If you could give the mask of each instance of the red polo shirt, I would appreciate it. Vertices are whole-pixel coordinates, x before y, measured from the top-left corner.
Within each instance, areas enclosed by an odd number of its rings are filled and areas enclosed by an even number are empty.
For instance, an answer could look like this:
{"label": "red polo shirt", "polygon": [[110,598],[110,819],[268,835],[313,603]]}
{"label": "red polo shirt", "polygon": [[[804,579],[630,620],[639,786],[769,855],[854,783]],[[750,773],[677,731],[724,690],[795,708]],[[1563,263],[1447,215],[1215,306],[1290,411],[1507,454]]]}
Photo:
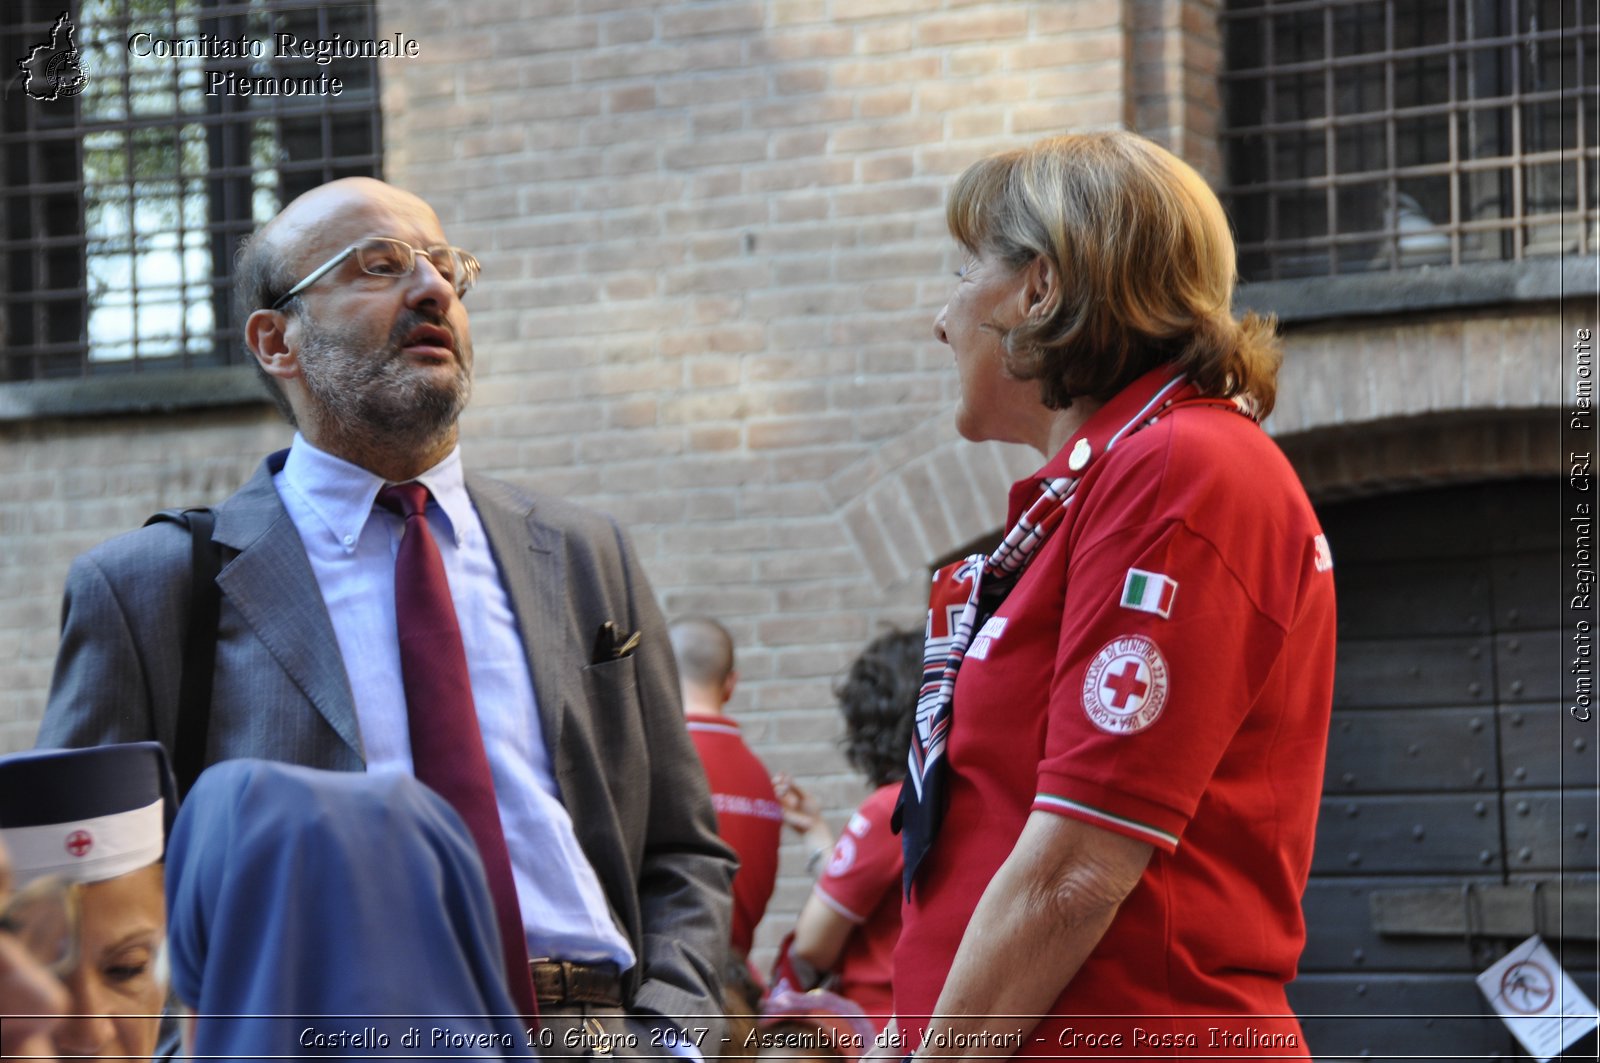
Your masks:
{"label": "red polo shirt", "polygon": [[[1214,405],[1180,406],[1147,427],[1116,437],[1171,374],[1162,370],[1135,383],[1100,410],[1041,472],[1013,486],[1008,526],[1037,495],[1041,481],[1072,474],[1083,477],[1059,527],[976,638],[958,674],[949,742],[950,800],[941,832],[914,884],[895,961],[895,1003],[904,1029],[921,1030],[934,1006],[974,907],[1035,809],[1075,818],[1151,843],[1154,857],[1103,938],[1020,1054],[1072,1054],[1293,1055],[1306,1050],[1281,988],[1293,976],[1305,936],[1299,901],[1309,872],[1331,702],[1335,641],[1332,563],[1310,504],[1282,453],[1252,420]],[[1095,1044],[1071,1040],[1087,1031],[1103,1035]],[[1085,1021],[1065,1016],[1144,1016]]]}
{"label": "red polo shirt", "polygon": [[749,953],[754,934],[774,890],[783,819],[782,811],[766,768],[743,742],[738,723],[725,716],[690,711],[686,716],[688,731],[707,773],[720,836],[735,852],[740,862],[733,883],[732,945],[742,957]]}
{"label": "red polo shirt", "polygon": [[814,888],[823,903],[857,927],[850,935],[833,971],[837,979],[836,992],[859,1005],[881,1032],[894,1012],[891,984],[894,947],[901,931],[900,889],[903,861],[900,839],[892,832],[889,824],[901,786],[897,783],[878,788],[856,811],[835,846],[830,862]]}

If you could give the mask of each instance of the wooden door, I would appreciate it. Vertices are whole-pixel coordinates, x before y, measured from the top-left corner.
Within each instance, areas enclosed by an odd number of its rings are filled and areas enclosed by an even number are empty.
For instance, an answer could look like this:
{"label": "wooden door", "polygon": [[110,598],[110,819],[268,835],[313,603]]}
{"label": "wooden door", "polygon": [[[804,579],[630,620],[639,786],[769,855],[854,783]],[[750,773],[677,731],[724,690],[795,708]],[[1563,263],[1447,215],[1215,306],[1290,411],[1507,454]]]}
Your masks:
{"label": "wooden door", "polygon": [[[1319,507],[1335,558],[1340,614],[1338,671],[1326,774],[1311,884],[1304,902],[1309,941],[1290,995],[1316,1057],[1513,1059],[1519,1050],[1474,984],[1474,975],[1537,930],[1591,998],[1596,995],[1597,797],[1596,723],[1572,720],[1562,686],[1571,684],[1561,625],[1574,620],[1561,598],[1559,483],[1553,480],[1488,483],[1380,497]],[[1594,1056],[1594,1036],[1574,1046]]]}

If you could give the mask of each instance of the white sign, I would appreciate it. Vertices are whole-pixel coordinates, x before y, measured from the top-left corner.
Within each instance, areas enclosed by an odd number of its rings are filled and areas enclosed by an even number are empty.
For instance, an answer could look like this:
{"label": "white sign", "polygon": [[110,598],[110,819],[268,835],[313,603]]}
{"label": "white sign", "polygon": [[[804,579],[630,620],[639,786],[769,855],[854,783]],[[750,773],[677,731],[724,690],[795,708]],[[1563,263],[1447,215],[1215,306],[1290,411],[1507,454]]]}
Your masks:
{"label": "white sign", "polygon": [[1538,935],[1533,935],[1477,977],[1479,987],[1528,1054],[1539,1063],[1546,1063],[1600,1024],[1596,1008],[1557,961]]}

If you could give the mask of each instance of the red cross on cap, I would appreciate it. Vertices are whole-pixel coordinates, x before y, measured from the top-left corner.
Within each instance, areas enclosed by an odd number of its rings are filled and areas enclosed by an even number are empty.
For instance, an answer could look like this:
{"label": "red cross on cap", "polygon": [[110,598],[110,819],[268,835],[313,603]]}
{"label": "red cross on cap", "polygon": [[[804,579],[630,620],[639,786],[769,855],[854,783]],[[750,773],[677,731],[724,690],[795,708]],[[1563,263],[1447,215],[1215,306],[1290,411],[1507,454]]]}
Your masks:
{"label": "red cross on cap", "polygon": [[93,847],[94,843],[93,836],[86,830],[77,830],[68,835],[65,841],[65,848],[74,857],[81,858],[87,855]]}

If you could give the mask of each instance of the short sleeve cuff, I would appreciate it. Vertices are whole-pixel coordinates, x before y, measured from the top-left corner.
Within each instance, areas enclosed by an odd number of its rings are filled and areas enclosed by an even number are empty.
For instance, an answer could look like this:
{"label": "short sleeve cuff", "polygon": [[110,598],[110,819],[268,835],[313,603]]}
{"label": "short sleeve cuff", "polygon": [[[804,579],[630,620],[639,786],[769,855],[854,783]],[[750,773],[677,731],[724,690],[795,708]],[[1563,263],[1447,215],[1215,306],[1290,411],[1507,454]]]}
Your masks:
{"label": "short sleeve cuff", "polygon": [[854,925],[863,925],[867,920],[866,916],[856,912],[833,896],[824,887],[820,880],[814,887],[814,893],[824,905]]}
{"label": "short sleeve cuff", "polygon": [[1150,844],[1168,853],[1176,851],[1188,817],[1166,806],[1087,783],[1080,779],[1042,773],[1032,808],[1083,821]]}

